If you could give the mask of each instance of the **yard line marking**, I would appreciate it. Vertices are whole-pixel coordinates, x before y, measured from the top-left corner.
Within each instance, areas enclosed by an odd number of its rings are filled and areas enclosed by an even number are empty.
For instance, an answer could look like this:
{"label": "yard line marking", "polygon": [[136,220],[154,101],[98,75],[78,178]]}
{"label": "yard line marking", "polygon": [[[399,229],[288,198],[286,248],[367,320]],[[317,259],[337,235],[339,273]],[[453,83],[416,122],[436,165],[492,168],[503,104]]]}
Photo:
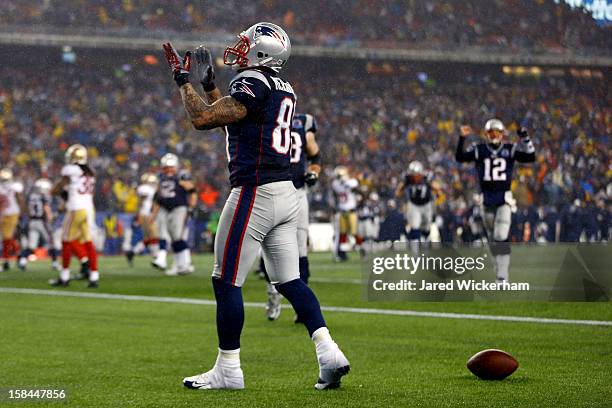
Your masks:
{"label": "yard line marking", "polygon": [[[590,326],[612,326],[612,321],[584,320],[512,316],[470,314],[405,310],[325,306],[321,306],[322,311],[361,314],[424,317],[458,319],[483,320],[551,324],[585,325]],[[75,292],[68,291],[20,288],[0,287],[0,293],[4,293],[69,297],[134,301],[146,301],[150,302],[184,304],[212,306],[216,305],[215,300],[185,298],[113,294],[105,293]],[[265,303],[249,302],[244,302],[245,307],[265,308]],[[291,305],[283,305],[283,308],[290,309]]]}

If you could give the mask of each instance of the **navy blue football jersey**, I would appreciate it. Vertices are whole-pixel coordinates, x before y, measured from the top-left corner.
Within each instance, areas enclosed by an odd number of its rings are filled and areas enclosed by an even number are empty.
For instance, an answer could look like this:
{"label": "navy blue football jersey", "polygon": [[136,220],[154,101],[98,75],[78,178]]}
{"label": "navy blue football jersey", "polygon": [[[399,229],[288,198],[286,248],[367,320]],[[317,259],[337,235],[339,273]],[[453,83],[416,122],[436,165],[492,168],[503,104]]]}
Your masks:
{"label": "navy blue football jersey", "polygon": [[248,69],[235,76],[229,86],[229,94],[247,108],[247,116],[241,120],[226,127],[227,139],[227,153],[229,161],[230,182],[232,187],[247,185],[254,186],[274,182],[291,180],[290,165],[291,141],[291,127],[297,98],[290,84],[269,71],[260,69]]}
{"label": "navy blue football jersey", "polygon": [[186,206],[188,205],[188,198],[189,194],[180,183],[180,181],[185,180],[185,173],[182,172],[173,176],[167,176],[163,173],[159,179],[159,186],[155,196],[155,201],[163,208],[169,211],[177,207]]}
{"label": "navy blue football jersey", "polygon": [[460,138],[456,155],[459,162],[475,162],[476,168],[483,197],[483,203],[485,207],[495,207],[505,204],[505,193],[511,189],[512,178],[514,162],[531,162],[535,161],[535,150],[532,143],[529,141],[518,143],[502,143],[497,146],[487,143],[482,143],[470,146],[466,151],[463,151],[464,138]]}
{"label": "navy blue football jersey", "polygon": [[292,130],[291,134],[292,138],[290,164],[290,168],[293,184],[298,189],[304,187],[305,183],[304,180],[307,167],[307,160],[305,148],[307,142],[306,137],[306,133],[310,131],[316,134],[317,128],[316,121],[312,115],[308,114],[296,114],[293,119],[292,126]]}
{"label": "navy blue football jersey", "polygon": [[48,197],[40,193],[32,192],[28,197],[28,215],[30,219],[45,220],[46,216],[44,209],[44,206],[49,203]]}
{"label": "navy blue football jersey", "polygon": [[431,173],[424,175],[420,175],[406,174],[404,178],[405,191],[406,191],[411,202],[417,205],[424,205],[432,201],[433,198],[431,186],[432,177]]}

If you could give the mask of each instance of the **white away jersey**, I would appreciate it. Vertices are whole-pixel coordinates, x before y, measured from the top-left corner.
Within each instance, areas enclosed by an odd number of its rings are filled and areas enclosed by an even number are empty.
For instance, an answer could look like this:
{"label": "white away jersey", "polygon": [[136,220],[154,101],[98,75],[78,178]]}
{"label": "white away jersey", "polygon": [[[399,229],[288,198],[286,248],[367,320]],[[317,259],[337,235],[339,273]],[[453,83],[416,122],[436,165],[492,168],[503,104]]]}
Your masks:
{"label": "white away jersey", "polygon": [[145,216],[150,215],[152,211],[153,202],[156,191],[155,187],[149,184],[140,184],[137,189],[137,194],[141,202],[139,214]]}
{"label": "white away jersey", "polygon": [[22,183],[14,181],[8,181],[10,182],[0,183],[0,215],[5,216],[16,215],[20,213],[20,208],[16,198],[16,194],[23,192],[24,188]]}
{"label": "white away jersey", "polygon": [[68,198],[66,208],[69,211],[74,211],[82,209],[93,209],[93,196],[95,184],[95,178],[90,176],[86,176],[81,168],[78,165],[70,164],[62,167],[61,175],[69,178],[70,180],[68,187]]}
{"label": "white away jersey", "polygon": [[358,180],[351,178],[352,179],[342,180],[337,179],[332,182],[332,188],[334,192],[336,199],[336,206],[339,211],[352,211],[356,209],[357,203],[356,196],[353,190],[358,187],[359,183]]}

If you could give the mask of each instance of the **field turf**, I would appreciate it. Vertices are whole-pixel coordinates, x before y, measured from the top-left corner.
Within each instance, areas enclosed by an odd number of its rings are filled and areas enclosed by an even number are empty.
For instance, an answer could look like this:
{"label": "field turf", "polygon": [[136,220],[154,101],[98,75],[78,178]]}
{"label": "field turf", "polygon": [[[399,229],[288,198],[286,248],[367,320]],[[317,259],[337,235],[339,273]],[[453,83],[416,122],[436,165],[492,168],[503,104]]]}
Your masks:
{"label": "field turf", "polygon": [[[312,388],[318,376],[314,348],[303,327],[293,324],[293,311],[284,308],[279,321],[268,322],[261,305],[266,299],[264,282],[251,275],[244,288],[245,301],[258,303],[247,307],[241,356],[247,389],[243,391],[195,391],[182,388],[181,378],[210,369],[217,354],[214,305],[137,300],[51,296],[47,294],[0,293],[0,388],[5,395],[8,388],[40,388],[68,390],[68,403],[9,401],[0,399],[0,406],[149,407],[412,407],[543,407],[587,407],[612,406],[612,327],[571,324],[552,324],[486,320],[474,320],[329,311],[324,314],[334,337],[351,361],[351,370],[340,389],[320,392]],[[311,255],[312,287],[323,305],[367,308],[612,321],[611,303],[493,303],[399,303],[365,302],[362,297],[360,262],[333,263],[329,254]],[[196,275],[184,277],[166,277],[148,267],[148,258],[139,258],[131,269],[121,257],[101,259],[101,288],[86,290],[84,282],[75,281],[63,291],[213,300],[210,279],[212,255],[195,256]],[[469,356],[485,348],[501,348],[519,359],[519,370],[505,381],[488,382],[477,379],[464,367]],[[45,261],[31,264],[26,272],[13,271],[0,273],[0,288],[29,288],[50,290],[45,281],[54,275]]]}

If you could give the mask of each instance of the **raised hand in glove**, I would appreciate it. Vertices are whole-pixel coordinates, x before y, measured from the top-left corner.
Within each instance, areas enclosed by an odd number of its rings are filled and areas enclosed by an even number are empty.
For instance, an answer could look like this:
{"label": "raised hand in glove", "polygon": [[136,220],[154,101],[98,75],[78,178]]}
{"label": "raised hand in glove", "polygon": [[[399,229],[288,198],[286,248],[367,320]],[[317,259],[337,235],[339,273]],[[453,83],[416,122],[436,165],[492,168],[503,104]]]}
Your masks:
{"label": "raised hand in glove", "polygon": [[189,77],[191,62],[191,51],[187,51],[183,59],[169,41],[168,43],[162,44],[165,54],[165,56],[172,71],[174,80],[179,87],[189,82]]}
{"label": "raised hand in glove", "polygon": [[304,179],[305,183],[309,186],[312,186],[316,184],[318,180],[319,177],[317,173],[312,171],[308,171],[305,175]]}
{"label": "raised hand in glove", "polygon": [[201,45],[195,51],[195,63],[193,66],[195,75],[197,79],[202,85],[205,92],[210,92],[214,90],[215,86],[214,82],[215,76],[211,53],[207,48]]}

